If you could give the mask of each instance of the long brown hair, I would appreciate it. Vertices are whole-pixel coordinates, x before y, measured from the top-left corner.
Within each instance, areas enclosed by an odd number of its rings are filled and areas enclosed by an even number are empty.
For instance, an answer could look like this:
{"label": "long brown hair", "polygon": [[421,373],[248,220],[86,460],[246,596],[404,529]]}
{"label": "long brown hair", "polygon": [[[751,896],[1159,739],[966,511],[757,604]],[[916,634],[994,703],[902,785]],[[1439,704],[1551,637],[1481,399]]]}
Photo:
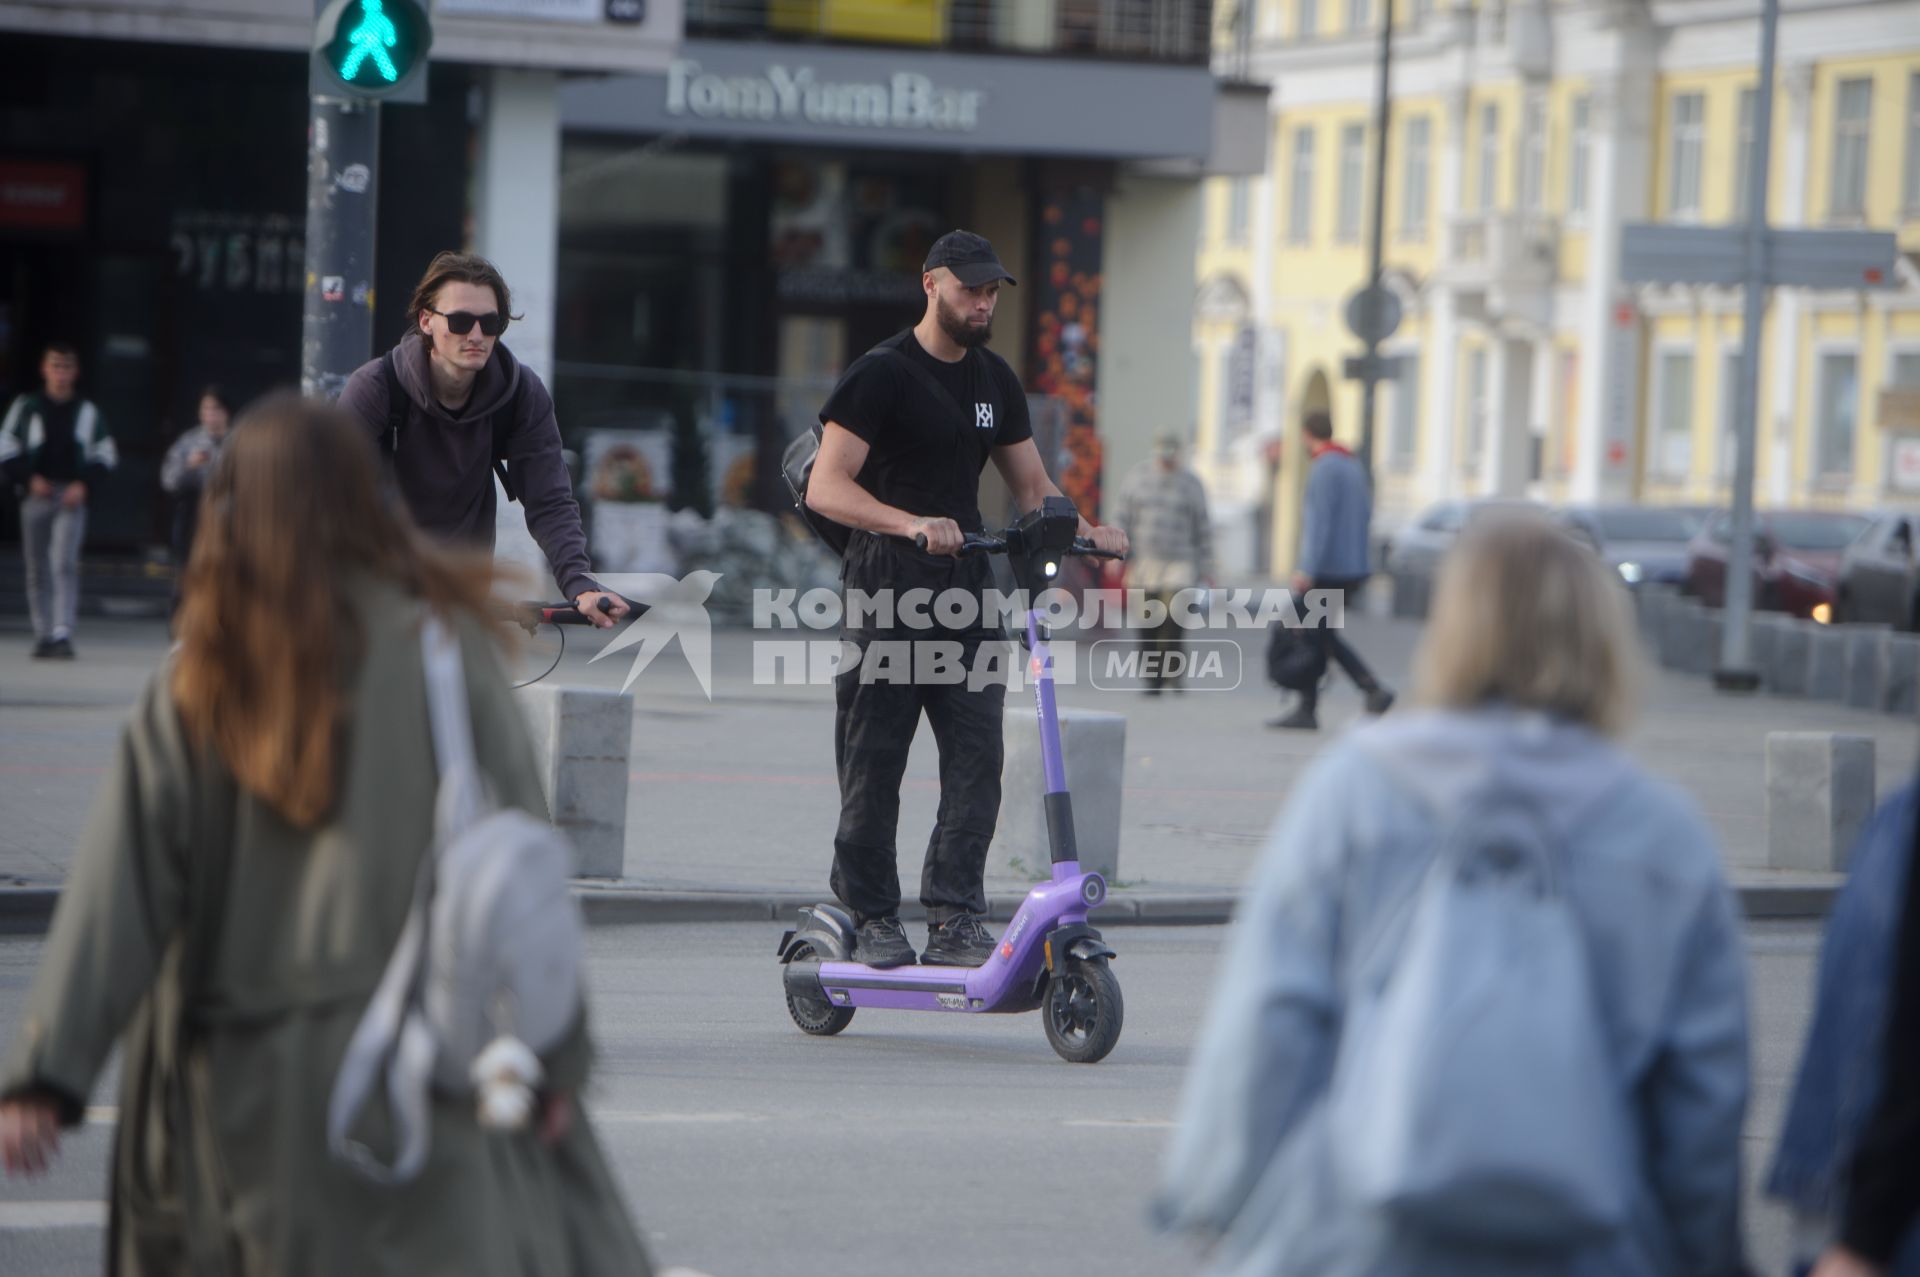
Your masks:
{"label": "long brown hair", "polygon": [[493,572],[486,556],[450,551],[427,542],[400,508],[385,499],[376,451],[364,428],[335,408],[286,393],[253,404],[237,421],[210,478],[184,578],[172,692],[190,738],[216,752],[238,781],[299,828],[316,826],[334,806],[346,716],[346,691],[362,654],[365,628],[352,611],[345,588],[352,577],[384,578],[440,610],[484,614]]}

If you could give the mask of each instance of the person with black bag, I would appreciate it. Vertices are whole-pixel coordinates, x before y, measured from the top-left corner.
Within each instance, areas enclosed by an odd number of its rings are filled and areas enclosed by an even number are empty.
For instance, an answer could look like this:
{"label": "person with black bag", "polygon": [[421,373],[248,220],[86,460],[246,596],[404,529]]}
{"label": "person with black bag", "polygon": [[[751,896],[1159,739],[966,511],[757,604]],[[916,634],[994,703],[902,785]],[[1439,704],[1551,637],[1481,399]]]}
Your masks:
{"label": "person with black bag", "polygon": [[509,500],[524,504],[528,529],[544,553],[559,588],[594,625],[608,629],[630,610],[624,598],[602,590],[593,578],[580,513],[565,460],[552,398],[536,373],[519,363],[499,339],[512,317],[510,291],[497,266],[477,255],[443,251],[431,261],[408,306],[409,332],[395,347],[353,372],[338,401],[373,433],[413,520],[423,530],[439,538],[492,551],[495,533],[497,475]]}
{"label": "person with black bag", "polygon": [[[1293,713],[1267,723],[1275,729],[1316,730],[1319,686],[1330,661],[1338,664],[1364,693],[1367,714],[1381,715],[1393,704],[1394,694],[1382,685],[1362,659],[1329,622],[1337,615],[1341,623],[1371,572],[1368,539],[1372,502],[1371,481],[1364,466],[1345,448],[1333,442],[1331,417],[1324,412],[1309,412],[1302,425],[1306,447],[1313,462],[1306,489],[1301,549],[1291,583],[1296,602],[1311,624],[1298,632],[1281,624],[1273,631],[1268,654],[1269,676],[1277,684],[1298,694]],[[1329,594],[1326,609],[1305,608],[1310,590]]]}
{"label": "person with black bag", "polygon": [[[995,947],[985,925],[984,864],[999,812],[1005,679],[937,682],[868,677],[866,655],[872,643],[922,639],[957,644],[966,671],[981,669],[983,647],[1003,643],[998,618],[987,613],[985,592],[993,580],[985,557],[957,557],[965,533],[984,530],[978,503],[979,474],[991,458],[1023,511],[1059,495],[1033,440],[1025,393],[1008,363],[986,349],[1001,283],[1014,282],[984,237],[956,230],[935,241],[923,268],[926,309],[917,325],[888,339],[851,364],[821,411],[820,448],[803,480],[808,521],[845,545],[841,581],[848,596],[893,600],[895,616],[848,616],[844,636],[862,658],[837,676],[835,747],[842,801],[830,887],[857,922],[856,959],[882,969],[917,961],[897,916],[901,896],[895,843],[901,779],[922,712],[932,725],[940,757],[941,802],[924,864],[921,898],[929,917],[927,963],[982,966]],[[930,629],[906,625],[907,594],[965,591],[979,604],[966,624],[929,607]],[[1118,528],[1096,528],[1082,517],[1080,531],[1102,549],[1124,553],[1127,538]]]}

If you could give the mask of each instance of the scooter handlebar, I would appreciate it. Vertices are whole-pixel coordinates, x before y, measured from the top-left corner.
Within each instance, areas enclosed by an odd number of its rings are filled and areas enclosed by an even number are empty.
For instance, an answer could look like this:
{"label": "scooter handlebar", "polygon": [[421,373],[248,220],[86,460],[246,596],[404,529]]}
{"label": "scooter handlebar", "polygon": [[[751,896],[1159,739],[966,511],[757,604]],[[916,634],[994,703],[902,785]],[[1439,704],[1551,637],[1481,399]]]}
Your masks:
{"label": "scooter handlebar", "polygon": [[[998,553],[1007,551],[1007,541],[1002,537],[970,532],[963,534],[963,543],[955,555],[963,557],[984,553]],[[1067,554],[1073,556],[1124,560],[1127,555],[1100,549],[1088,538],[1076,537]],[[928,545],[926,535],[918,532],[913,539],[917,548],[924,552]]]}
{"label": "scooter handlebar", "polygon": [[[551,603],[536,601],[524,601],[510,605],[508,611],[509,617],[531,633],[541,624],[588,626],[593,622],[574,604],[565,602]],[[603,597],[596,602],[596,609],[603,614],[611,614],[613,610],[613,599]],[[645,605],[628,600],[628,617],[636,617],[647,610]]]}

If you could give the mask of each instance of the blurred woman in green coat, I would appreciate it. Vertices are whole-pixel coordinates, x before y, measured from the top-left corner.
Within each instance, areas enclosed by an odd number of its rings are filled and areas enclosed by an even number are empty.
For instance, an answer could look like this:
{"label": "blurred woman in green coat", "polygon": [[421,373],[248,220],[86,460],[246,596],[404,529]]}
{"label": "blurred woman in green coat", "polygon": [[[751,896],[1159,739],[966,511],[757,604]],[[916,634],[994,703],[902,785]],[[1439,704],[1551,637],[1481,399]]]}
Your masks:
{"label": "blurred woman in green coat", "polygon": [[[481,1130],[470,1101],[436,1097],[428,1165],[411,1184],[382,1188],[329,1158],[325,1116],[337,1066],[406,921],[422,856],[431,848],[436,782],[417,629],[427,607],[451,619],[461,636],[476,749],[499,803],[547,815],[531,749],[485,617],[491,564],[431,545],[383,498],[378,459],[364,432],[330,408],[283,396],[255,408],[237,427],[210,480],[178,618],[179,645],[152,678],[125,731],[80,843],[17,1038],[0,1069],[0,1156],[11,1173],[37,1173],[57,1151],[59,1127],[77,1124],[116,1038],[125,1048],[112,1178],[107,1271],[117,1274],[576,1277],[651,1273],[618,1186],[575,1099],[587,1076],[588,1047],[584,1022],[544,1061],[549,1082],[535,1123],[517,1134]],[[379,1145],[386,1115],[375,1113],[368,1136]]]}

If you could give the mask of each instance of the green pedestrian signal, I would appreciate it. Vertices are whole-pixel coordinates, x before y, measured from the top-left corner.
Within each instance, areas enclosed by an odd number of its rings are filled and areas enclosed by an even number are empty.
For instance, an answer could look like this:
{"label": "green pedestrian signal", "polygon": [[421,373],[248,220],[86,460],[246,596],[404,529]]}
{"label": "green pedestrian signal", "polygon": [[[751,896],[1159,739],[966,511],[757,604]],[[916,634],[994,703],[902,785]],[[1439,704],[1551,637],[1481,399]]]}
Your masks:
{"label": "green pedestrian signal", "polygon": [[366,98],[408,97],[423,101],[423,94],[406,92],[423,76],[432,38],[425,0],[332,0],[323,10],[316,24],[314,51],[316,91]]}

